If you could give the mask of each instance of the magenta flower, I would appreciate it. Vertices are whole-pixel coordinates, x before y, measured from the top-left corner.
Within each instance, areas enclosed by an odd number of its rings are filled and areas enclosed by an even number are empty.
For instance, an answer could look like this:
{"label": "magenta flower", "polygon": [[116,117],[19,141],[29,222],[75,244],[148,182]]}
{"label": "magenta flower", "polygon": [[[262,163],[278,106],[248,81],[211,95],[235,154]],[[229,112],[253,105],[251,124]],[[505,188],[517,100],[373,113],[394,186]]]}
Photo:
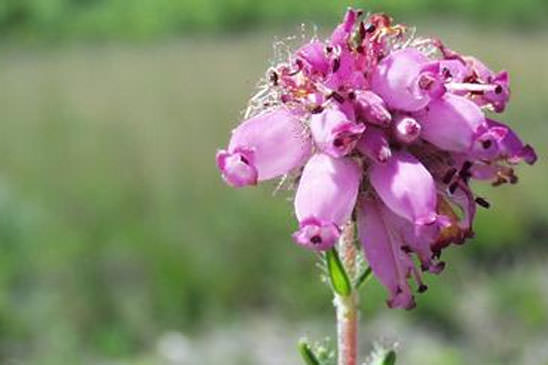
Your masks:
{"label": "magenta flower", "polygon": [[331,36],[330,45],[337,46],[346,46],[354,30],[357,21],[359,16],[361,15],[361,11],[350,9],[346,12],[343,22],[337,26]]}
{"label": "magenta flower", "polygon": [[338,159],[322,153],[313,156],[304,168],[295,197],[295,211],[300,227],[299,231],[294,234],[295,241],[303,246],[318,250],[327,250],[335,244],[341,229],[349,220],[356,202],[361,178],[361,172],[358,164],[351,159],[345,158]]}
{"label": "magenta flower", "polygon": [[479,94],[475,99],[479,105],[491,105],[496,113],[500,113],[504,111],[510,98],[510,80],[508,72],[503,71],[496,73],[491,70],[480,61],[473,57],[466,57],[465,60],[468,67],[468,80],[470,80],[480,84],[490,86],[483,94]]}
{"label": "magenta flower", "polygon": [[304,164],[311,153],[312,143],[303,124],[296,113],[292,113],[284,107],[273,110],[247,120],[234,130],[227,151],[222,150],[217,153],[217,163],[226,182],[235,187],[240,187],[248,185],[254,185],[259,181],[267,180],[283,175]]}
{"label": "magenta flower", "polygon": [[365,129],[365,125],[356,123],[350,120],[342,111],[330,108],[326,108],[323,112],[311,116],[310,121],[310,127],[315,143],[320,150],[334,157],[341,157],[347,155],[353,150]]}
{"label": "magenta flower", "polygon": [[411,154],[404,152],[398,152],[391,157],[386,164],[374,164],[369,172],[371,184],[382,201],[395,213],[400,216],[417,225],[429,225],[434,223],[437,218],[436,208],[437,204],[437,193],[434,180],[429,171]]}
{"label": "magenta flower", "polygon": [[330,64],[329,60],[326,55],[325,45],[319,41],[311,41],[311,42],[302,47],[296,52],[297,56],[297,64],[300,60],[308,73],[313,75],[318,73],[323,75],[327,75]]}
{"label": "magenta flower", "polygon": [[386,132],[379,128],[372,126],[367,128],[357,146],[358,151],[371,160],[380,163],[384,163],[389,160],[392,154],[389,139]]}
{"label": "magenta flower", "polygon": [[433,98],[439,97],[444,91],[441,84],[441,79],[437,72],[438,68],[421,52],[413,48],[408,48],[397,51],[382,59],[377,67],[373,71],[371,82],[371,87],[374,92],[382,97],[388,106],[393,109],[403,111],[412,112],[420,110],[427,106]]}
{"label": "magenta flower", "polygon": [[447,93],[443,97],[432,102],[424,109],[420,112],[416,113],[415,117],[422,127],[421,137],[427,141],[442,149],[457,152],[468,152],[471,150],[474,140],[479,128],[485,123],[485,117],[482,111],[478,106],[468,99],[462,96]]}
{"label": "magenta flower", "polygon": [[385,127],[389,126],[392,118],[391,114],[388,110],[384,101],[381,97],[369,90],[359,90],[355,92],[355,103],[357,115],[365,122]]}
{"label": "magenta flower", "polygon": [[373,272],[383,285],[387,288],[390,293],[390,297],[388,300],[389,307],[395,308],[411,309],[416,305],[407,279],[411,275],[414,266],[408,255],[403,249],[404,243],[400,240],[398,235],[390,231],[384,219],[381,204],[372,198],[368,198],[361,201],[358,207],[357,224],[358,222],[358,233],[362,241],[366,258],[370,264]]}
{"label": "magenta flower", "polygon": [[383,14],[374,14],[362,20],[363,12],[350,9],[327,41],[313,39],[271,68],[260,92],[251,100],[248,112],[251,117],[234,130],[228,149],[218,152],[217,164],[227,184],[239,187],[278,177],[298,184],[294,202],[298,228],[293,236],[297,244],[315,251],[326,251],[335,246],[345,226],[356,221],[366,260],[379,280],[389,291],[389,307],[410,309],[415,305],[413,291],[425,292],[422,272],[440,273],[445,265],[439,260],[444,249],[453,244],[461,244],[474,235],[473,226],[478,207],[488,208],[490,204],[472,190],[472,180],[490,181],[494,186],[517,183],[515,165],[522,161],[533,165],[537,159],[534,149],[523,142],[509,126],[486,117],[486,111],[503,112],[510,98],[510,83],[507,71],[494,72],[474,57],[462,55],[448,48],[438,40],[416,39],[402,25],[394,25],[391,18]]}
{"label": "magenta flower", "polygon": [[522,161],[532,165],[536,162],[537,156],[533,148],[529,145],[524,145],[516,133],[512,131],[509,127],[500,122],[491,119],[487,119],[487,126],[491,128],[491,129],[498,128],[506,130],[503,138],[497,140],[497,147],[501,158],[506,159],[511,164],[516,164]]}

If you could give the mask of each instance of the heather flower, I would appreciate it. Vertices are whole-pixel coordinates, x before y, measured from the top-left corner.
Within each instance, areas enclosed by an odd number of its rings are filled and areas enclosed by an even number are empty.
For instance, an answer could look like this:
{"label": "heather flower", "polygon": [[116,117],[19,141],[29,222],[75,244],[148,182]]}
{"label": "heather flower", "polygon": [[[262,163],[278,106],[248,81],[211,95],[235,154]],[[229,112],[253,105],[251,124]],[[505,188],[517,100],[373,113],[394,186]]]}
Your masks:
{"label": "heather flower", "polygon": [[409,309],[415,306],[411,290],[407,280],[411,265],[406,258],[404,251],[401,249],[402,243],[397,241],[397,236],[391,234],[387,229],[377,202],[372,199],[362,200],[359,206],[358,223],[358,233],[362,241],[367,261],[371,263],[371,267],[373,272],[383,285],[387,288],[390,293],[390,297],[388,300],[388,306],[393,307]]}
{"label": "heather flower", "polygon": [[359,124],[352,121],[341,111],[336,109],[328,108],[322,112],[311,116],[310,121],[310,128],[317,147],[322,151],[334,157],[341,157],[350,153],[355,147],[362,134],[366,128],[364,124]]}
{"label": "heather flower", "polygon": [[295,58],[298,66],[300,61],[300,63],[307,73],[311,75],[317,74],[326,75],[328,71],[330,64],[329,60],[325,53],[325,46],[322,42],[315,40],[317,41],[312,41],[299,49],[296,53],[297,57]]}
{"label": "heather flower", "polygon": [[491,105],[496,113],[500,113],[504,111],[509,100],[510,96],[510,81],[508,72],[503,71],[496,73],[491,70],[480,61],[473,57],[464,57],[469,70],[468,77],[468,81],[473,81],[480,84],[490,86],[485,93],[481,94],[473,99],[480,105]]}
{"label": "heather flower", "polygon": [[349,9],[346,13],[342,23],[336,27],[334,31],[331,36],[330,44],[334,46],[346,46],[349,40],[352,35],[355,26],[359,16],[361,16],[361,11],[352,9]]}
{"label": "heather flower", "polygon": [[473,191],[472,180],[490,181],[493,186],[518,183],[514,166],[522,161],[533,165],[537,158],[533,148],[523,142],[510,127],[489,117],[488,112],[503,113],[510,98],[510,78],[506,71],[494,72],[479,60],[451,50],[438,40],[418,38],[406,27],[394,24],[389,15],[373,14],[364,18],[361,11],[350,9],[327,41],[313,38],[290,54],[276,60],[263,81],[260,92],[251,100],[244,122],[234,130],[228,149],[218,152],[217,163],[225,182],[236,187],[253,185],[260,181],[280,177],[297,187],[294,201],[297,230],[292,236],[298,245],[316,251],[325,251],[334,248],[347,224],[356,221],[365,259],[378,279],[389,291],[389,307],[410,309],[415,306],[414,291],[425,292],[422,272],[440,273],[446,264],[439,259],[445,249],[452,244],[461,244],[474,235],[473,226],[478,207],[489,208],[490,204]]}
{"label": "heather flower", "polygon": [[357,146],[359,152],[374,162],[383,163],[389,160],[392,154],[388,137],[385,131],[379,128],[372,126],[367,128]]}
{"label": "heather flower", "polygon": [[371,184],[382,201],[395,213],[413,223],[419,225],[426,225],[433,224],[437,218],[436,208],[437,202],[436,189],[434,179],[428,170],[413,155],[403,152],[398,152],[391,157],[386,164],[374,164],[369,171],[370,179]]}
{"label": "heather flower", "polygon": [[474,142],[474,138],[482,124],[485,123],[485,117],[481,109],[474,103],[468,99],[462,96],[447,93],[443,97],[432,102],[424,109],[420,112],[415,114],[415,117],[422,127],[421,136],[423,139],[442,149],[457,152],[469,152]]}
{"label": "heather flower", "polygon": [[384,127],[389,126],[392,118],[391,114],[388,110],[386,105],[383,99],[372,91],[366,90],[358,90],[354,92],[356,112],[359,118],[360,118],[365,122]]}
{"label": "heather flower", "polygon": [[348,222],[356,203],[361,177],[360,167],[354,160],[347,158],[338,159],[325,154],[320,153],[315,155],[309,160],[302,173],[295,198],[295,210],[296,216],[299,221],[299,231],[294,234],[295,241],[301,245],[317,250],[326,250],[332,248],[340,234],[342,226]]}
{"label": "heather flower", "polygon": [[487,126],[491,128],[500,128],[506,130],[503,138],[497,140],[498,148],[500,155],[499,157],[506,160],[511,164],[516,164],[522,161],[532,165],[536,162],[537,156],[533,148],[529,145],[524,145],[516,133],[507,126],[500,122],[491,119],[487,119]]}
{"label": "heather flower", "polygon": [[228,150],[220,150],[217,155],[217,163],[226,182],[235,187],[240,187],[248,185],[254,185],[259,181],[271,179],[285,174],[293,169],[303,165],[311,153],[312,144],[303,125],[300,121],[298,114],[293,113],[283,106],[277,109],[254,117],[244,122],[233,131]]}
{"label": "heather flower", "polygon": [[396,51],[385,58],[384,57],[373,71],[371,82],[371,87],[374,92],[382,97],[388,106],[393,109],[403,111],[412,112],[420,110],[427,106],[433,98],[439,97],[443,92],[441,85],[440,78],[437,74],[437,69],[425,55],[416,49],[412,48],[407,48],[402,50]]}

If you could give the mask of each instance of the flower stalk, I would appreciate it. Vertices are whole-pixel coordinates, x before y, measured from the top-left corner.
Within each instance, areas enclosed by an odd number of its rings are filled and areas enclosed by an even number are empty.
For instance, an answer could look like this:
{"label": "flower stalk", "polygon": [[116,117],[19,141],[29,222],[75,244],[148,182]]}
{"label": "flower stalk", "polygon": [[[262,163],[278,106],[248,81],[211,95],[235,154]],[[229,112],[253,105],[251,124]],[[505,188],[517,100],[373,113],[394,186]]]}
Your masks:
{"label": "flower stalk", "polygon": [[[358,292],[353,286],[347,296],[335,292],[334,304],[336,309],[337,331],[338,365],[356,365],[358,360]],[[356,277],[357,269],[357,256],[358,252],[355,245],[354,228],[354,223],[346,225],[340,238],[338,247],[340,258],[347,276],[353,282]]]}

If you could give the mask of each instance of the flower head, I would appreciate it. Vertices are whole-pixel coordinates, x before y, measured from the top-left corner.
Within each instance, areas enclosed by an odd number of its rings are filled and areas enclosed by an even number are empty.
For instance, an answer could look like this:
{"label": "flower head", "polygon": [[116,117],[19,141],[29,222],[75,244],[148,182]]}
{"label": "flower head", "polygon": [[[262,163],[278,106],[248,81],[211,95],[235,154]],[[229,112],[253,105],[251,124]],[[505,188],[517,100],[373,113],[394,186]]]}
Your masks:
{"label": "flower head", "polygon": [[451,50],[438,40],[414,38],[407,28],[396,24],[385,14],[374,14],[362,20],[362,11],[350,9],[327,41],[312,39],[287,58],[279,61],[269,70],[261,91],[251,100],[246,120],[234,130],[228,148],[217,153],[217,164],[227,184],[239,187],[282,176],[289,176],[298,185],[295,197],[295,211],[298,227],[292,238],[301,246],[317,251],[330,250],[336,243],[344,226],[355,218],[366,258],[376,276],[389,292],[388,305],[395,308],[412,308],[415,304],[410,278],[414,279],[418,293],[426,291],[421,272],[440,273],[446,264],[439,260],[443,250],[451,244],[462,244],[474,234],[473,227],[477,206],[488,208],[490,203],[475,194],[470,184],[472,180],[491,181],[494,186],[518,181],[513,167],[521,161],[534,165],[537,157],[533,148],[523,142],[510,127],[487,116],[487,112],[503,113],[510,98],[510,81],[507,71],[494,72],[477,59]]}

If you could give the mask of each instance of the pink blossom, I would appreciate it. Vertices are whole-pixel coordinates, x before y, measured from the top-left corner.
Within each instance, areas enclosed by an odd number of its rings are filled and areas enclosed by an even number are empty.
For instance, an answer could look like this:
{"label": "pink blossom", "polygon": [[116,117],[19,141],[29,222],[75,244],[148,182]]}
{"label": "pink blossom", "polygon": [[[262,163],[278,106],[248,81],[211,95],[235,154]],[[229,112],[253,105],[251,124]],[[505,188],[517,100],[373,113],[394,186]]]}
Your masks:
{"label": "pink blossom", "polygon": [[370,180],[377,193],[386,205],[397,214],[413,223],[423,225],[430,224],[436,221],[437,216],[436,211],[437,199],[435,183],[433,178],[429,171],[412,154],[401,151],[392,154],[392,157],[384,164],[377,164],[372,166],[369,172],[370,176]]}
{"label": "pink blossom", "polygon": [[502,144],[509,132],[509,129],[501,126],[495,126],[489,127],[487,123],[479,128],[474,139],[474,144],[472,150],[473,155],[479,159],[485,161],[492,161],[501,156]]}
{"label": "pink blossom", "polygon": [[375,69],[372,76],[371,87],[374,92],[383,98],[387,105],[391,108],[396,110],[412,112],[420,110],[427,106],[433,99],[440,96],[443,92],[440,77],[438,74],[439,68],[436,64],[431,62],[424,54],[413,48],[407,48],[392,53],[381,61]]}
{"label": "pink blossom", "polygon": [[460,60],[456,59],[451,59],[447,60],[443,60],[439,61],[439,66],[441,74],[447,82],[463,83],[467,76],[469,71],[464,62]]}
{"label": "pink blossom", "polygon": [[366,259],[370,264],[374,274],[390,293],[390,297],[387,302],[389,307],[393,308],[412,309],[415,305],[415,301],[413,296],[407,279],[411,274],[413,264],[409,257],[402,248],[404,244],[399,238],[399,236],[390,231],[383,218],[382,211],[378,202],[373,199],[363,199],[358,206],[357,222],[358,228],[358,234],[363,245]]}
{"label": "pink blossom", "polygon": [[348,118],[343,112],[334,108],[327,108],[321,113],[313,115],[310,119],[310,126],[312,134],[318,148],[322,151],[334,157],[341,157],[346,155],[352,151],[366,128],[365,125],[352,122]]}
{"label": "pink blossom", "polygon": [[356,201],[361,177],[360,168],[356,162],[347,158],[334,158],[326,154],[319,153],[313,156],[304,168],[295,197],[295,212],[300,224],[300,229],[294,236],[295,240],[303,246],[318,250],[325,250],[330,248],[335,244],[339,231],[349,220]]}
{"label": "pink blossom", "polygon": [[332,73],[326,78],[325,86],[333,90],[365,88],[366,82],[363,73],[358,70],[356,60],[351,52],[350,52],[344,47],[334,48],[332,52]]}
{"label": "pink blossom", "polygon": [[361,139],[358,143],[357,148],[361,153],[376,163],[384,163],[389,160],[392,154],[388,137],[385,131],[377,127],[370,126],[364,133]]}
{"label": "pink blossom", "polygon": [[532,166],[537,160],[537,155],[532,146],[523,143],[514,131],[513,131],[507,126],[500,122],[491,119],[487,119],[487,124],[491,129],[496,128],[501,128],[507,130],[503,138],[498,140],[498,148],[500,155],[499,157],[506,159],[510,164],[516,164],[523,160]]}
{"label": "pink blossom", "polygon": [[330,66],[329,60],[326,55],[325,45],[321,41],[314,40],[302,47],[297,51],[297,60],[300,60],[304,66],[307,70],[309,74],[314,74],[319,73],[325,75],[327,74]]}
{"label": "pink blossom", "polygon": [[392,118],[391,114],[388,110],[384,100],[379,96],[368,90],[358,91],[354,92],[355,98],[356,112],[357,116],[361,118],[366,122],[384,127],[389,126]]}
{"label": "pink blossom", "polygon": [[233,131],[228,150],[219,151],[217,155],[217,164],[226,182],[235,187],[239,187],[255,184],[259,181],[271,179],[287,173],[293,169],[302,166],[311,154],[312,144],[299,117],[286,108],[282,107],[252,118],[244,122]]}
{"label": "pink blossom", "polygon": [[485,123],[485,116],[479,107],[474,103],[465,97],[449,93],[446,93],[443,97],[432,102],[424,109],[420,112],[416,113],[415,117],[422,127],[421,137],[427,141],[442,149],[457,152],[468,152],[472,147],[474,140],[479,128]]}
{"label": "pink blossom", "polygon": [[508,72],[504,71],[497,73],[494,72],[479,60],[477,58],[468,56],[469,57],[464,57],[469,69],[469,79],[474,82],[493,86],[490,90],[480,95],[475,99],[480,105],[491,104],[496,112],[500,113],[504,111],[511,95],[510,90],[510,80]]}
{"label": "pink blossom", "polygon": [[349,8],[346,13],[342,23],[336,27],[330,38],[331,44],[339,46],[345,46],[349,40],[351,36],[354,27],[357,21],[359,15],[359,11]]}

